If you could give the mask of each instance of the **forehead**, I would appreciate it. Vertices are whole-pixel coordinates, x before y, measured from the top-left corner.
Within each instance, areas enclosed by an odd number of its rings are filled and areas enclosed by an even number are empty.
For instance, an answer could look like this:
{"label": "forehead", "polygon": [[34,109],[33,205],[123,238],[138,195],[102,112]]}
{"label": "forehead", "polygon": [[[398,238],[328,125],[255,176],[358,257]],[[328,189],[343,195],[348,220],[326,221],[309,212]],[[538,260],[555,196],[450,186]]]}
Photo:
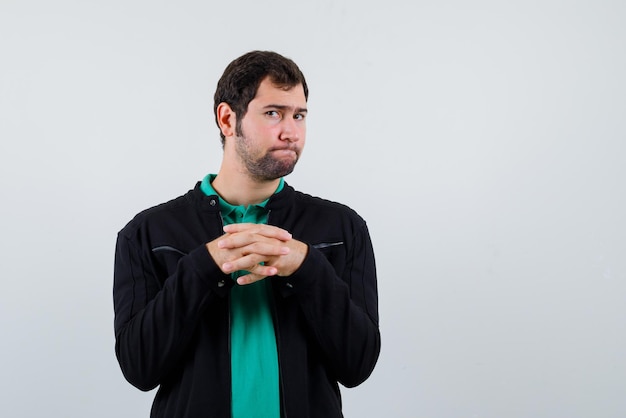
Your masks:
{"label": "forehead", "polygon": [[256,104],[265,105],[269,104],[284,105],[296,107],[306,107],[306,100],[302,84],[299,84],[290,88],[280,87],[272,83],[270,79],[267,76],[260,84],[254,98],[249,104]]}

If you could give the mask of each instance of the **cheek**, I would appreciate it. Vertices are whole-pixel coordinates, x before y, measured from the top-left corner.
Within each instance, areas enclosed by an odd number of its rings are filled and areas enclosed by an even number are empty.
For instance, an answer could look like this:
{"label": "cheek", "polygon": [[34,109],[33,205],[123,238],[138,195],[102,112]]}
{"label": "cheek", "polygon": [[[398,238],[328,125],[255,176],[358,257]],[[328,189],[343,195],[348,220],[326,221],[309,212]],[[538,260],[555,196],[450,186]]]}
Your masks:
{"label": "cheek", "polygon": [[242,130],[243,136],[249,140],[253,140],[255,143],[264,139],[267,134],[266,130],[265,130],[254,124],[242,124]]}

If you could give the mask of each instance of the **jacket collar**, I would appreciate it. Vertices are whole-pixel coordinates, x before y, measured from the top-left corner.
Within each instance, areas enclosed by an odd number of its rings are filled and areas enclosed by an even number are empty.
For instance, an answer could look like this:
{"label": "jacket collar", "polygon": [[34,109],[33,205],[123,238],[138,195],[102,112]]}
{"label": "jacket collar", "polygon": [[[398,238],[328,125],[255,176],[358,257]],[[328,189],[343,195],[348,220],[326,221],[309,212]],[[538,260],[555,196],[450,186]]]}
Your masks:
{"label": "jacket collar", "polygon": [[[192,191],[190,191],[188,195],[204,210],[215,212],[220,212],[219,197],[217,194],[213,195],[206,195],[201,188],[201,183],[199,180]],[[269,210],[274,210],[283,208],[290,205],[295,193],[294,189],[285,182],[283,189],[279,192],[272,195],[267,203],[265,207]]]}

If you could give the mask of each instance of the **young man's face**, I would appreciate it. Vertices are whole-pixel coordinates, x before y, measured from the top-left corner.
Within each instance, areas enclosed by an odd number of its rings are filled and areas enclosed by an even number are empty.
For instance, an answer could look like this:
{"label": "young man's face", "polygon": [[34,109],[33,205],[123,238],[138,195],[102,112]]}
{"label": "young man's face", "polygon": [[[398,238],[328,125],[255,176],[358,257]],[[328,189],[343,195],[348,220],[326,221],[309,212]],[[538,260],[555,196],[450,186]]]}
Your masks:
{"label": "young man's face", "polygon": [[249,103],[247,113],[241,121],[241,129],[234,138],[237,152],[245,168],[254,179],[264,181],[273,180],[284,176],[292,172],[304,146],[306,134],[306,100],[302,85],[298,85],[287,90],[274,86],[267,77],[261,83],[253,100]]}

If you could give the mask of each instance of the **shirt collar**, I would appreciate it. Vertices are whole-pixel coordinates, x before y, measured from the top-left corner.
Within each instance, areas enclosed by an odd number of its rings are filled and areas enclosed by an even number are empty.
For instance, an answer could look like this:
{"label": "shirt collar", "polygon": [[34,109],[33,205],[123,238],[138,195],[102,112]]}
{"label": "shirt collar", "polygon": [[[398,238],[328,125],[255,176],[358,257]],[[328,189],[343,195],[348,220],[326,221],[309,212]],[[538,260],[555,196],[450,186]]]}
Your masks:
{"label": "shirt collar", "polygon": [[[214,195],[218,196],[222,214],[227,216],[239,208],[241,209],[243,205],[236,206],[229,203],[222,198],[216,191],[212,186],[211,182],[216,178],[217,174],[207,174],[203,179],[200,186],[203,193],[208,196]],[[278,186],[274,193],[275,194],[279,192],[283,189],[284,185],[284,179],[280,177],[280,181]],[[264,208],[269,200],[269,198],[258,204],[253,205],[259,207]]]}

